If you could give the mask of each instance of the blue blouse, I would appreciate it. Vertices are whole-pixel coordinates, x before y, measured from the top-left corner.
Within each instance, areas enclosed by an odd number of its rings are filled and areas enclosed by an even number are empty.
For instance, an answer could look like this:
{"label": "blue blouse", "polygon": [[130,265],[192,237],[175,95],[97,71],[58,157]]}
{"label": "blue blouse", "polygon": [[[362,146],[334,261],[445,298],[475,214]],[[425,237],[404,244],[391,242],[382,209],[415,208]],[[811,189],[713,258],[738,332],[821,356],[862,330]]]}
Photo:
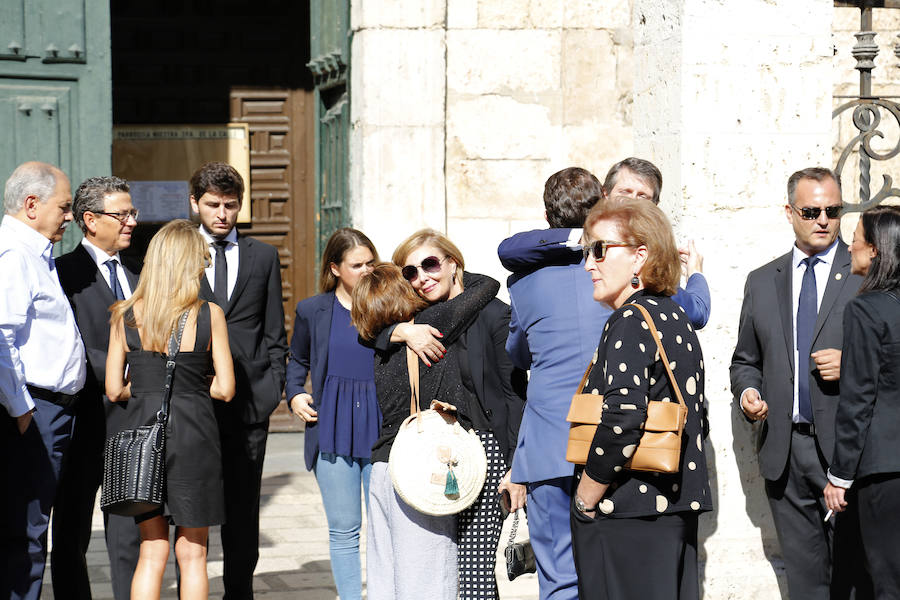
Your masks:
{"label": "blue blouse", "polygon": [[322,398],[317,402],[320,452],[366,459],[370,458],[372,446],[378,437],[381,421],[381,414],[377,400],[374,379],[374,350],[360,345],[358,341],[358,332],[351,322],[350,313],[335,297],[333,306],[328,349],[327,373],[322,392]]}

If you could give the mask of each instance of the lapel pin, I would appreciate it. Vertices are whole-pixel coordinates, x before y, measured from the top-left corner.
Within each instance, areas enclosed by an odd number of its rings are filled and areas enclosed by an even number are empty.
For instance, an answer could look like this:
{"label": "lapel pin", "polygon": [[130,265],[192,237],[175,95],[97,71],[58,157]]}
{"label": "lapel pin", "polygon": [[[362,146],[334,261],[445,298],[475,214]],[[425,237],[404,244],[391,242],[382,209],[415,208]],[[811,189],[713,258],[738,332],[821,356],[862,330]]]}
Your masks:
{"label": "lapel pin", "polygon": [[840,273],[835,274],[835,280],[840,280],[842,278],[842,274]]}

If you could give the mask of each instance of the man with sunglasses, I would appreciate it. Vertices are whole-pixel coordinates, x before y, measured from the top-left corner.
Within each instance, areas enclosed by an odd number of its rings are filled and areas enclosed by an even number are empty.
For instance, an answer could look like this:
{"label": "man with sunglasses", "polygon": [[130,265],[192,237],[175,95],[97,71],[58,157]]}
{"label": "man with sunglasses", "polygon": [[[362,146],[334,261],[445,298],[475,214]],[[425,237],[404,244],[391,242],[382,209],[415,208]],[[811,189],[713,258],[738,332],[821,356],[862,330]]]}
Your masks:
{"label": "man with sunglasses", "polygon": [[[79,398],[70,446],[66,453],[54,507],[51,571],[55,598],[91,598],[91,593],[85,558],[91,534],[91,524],[95,497],[102,480],[103,450],[105,439],[126,426],[127,403],[110,403],[104,394],[106,357],[109,343],[109,308],[115,301],[129,298],[138,283],[139,262],[124,256],[120,253],[130,247],[132,233],[137,224],[138,211],[134,208],[127,182],[117,177],[103,176],[86,179],[76,191],[72,207],[74,219],[85,235],[77,248],[56,260],[60,283],[71,305],[85,345],[88,369],[85,386]],[[140,539],[139,530],[131,517],[106,514],[104,523],[114,597],[118,600],[129,598],[131,581],[138,558]]]}
{"label": "man with sunglasses", "polygon": [[[843,308],[861,286],[861,277],[850,274],[850,258],[846,244],[838,237],[842,202],[840,181],[830,169],[815,167],[795,172],[788,180],[785,214],[796,236],[791,251],[750,273],[746,282],[737,342],[731,365],[731,389],[747,420],[761,423],[758,452],[759,464],[784,559],[791,600],[847,597],[849,583],[839,572],[852,572],[859,550],[839,541],[844,533],[851,535],[854,517],[841,514],[836,520],[822,521],[826,513],[822,491],[826,484],[826,470],[832,457],[839,390]],[[832,541],[835,549],[834,574],[832,578]]]}

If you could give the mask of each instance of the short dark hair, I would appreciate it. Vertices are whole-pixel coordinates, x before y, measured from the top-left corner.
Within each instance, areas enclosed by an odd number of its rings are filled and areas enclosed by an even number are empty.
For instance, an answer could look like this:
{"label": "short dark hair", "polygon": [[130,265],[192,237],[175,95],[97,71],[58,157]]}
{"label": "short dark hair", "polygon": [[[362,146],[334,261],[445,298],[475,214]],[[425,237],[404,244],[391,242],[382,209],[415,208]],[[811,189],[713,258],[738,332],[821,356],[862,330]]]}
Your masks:
{"label": "short dark hair", "polygon": [[378,263],[378,253],[370,239],[362,232],[353,228],[345,227],[337,230],[330,236],[323,251],[319,281],[320,292],[329,292],[337,288],[338,278],[331,272],[331,264],[340,265],[348,251],[359,246],[366,247],[372,253],[374,260]]}
{"label": "short dark hair", "polygon": [[548,222],[551,228],[573,228],[582,226],[585,218],[598,197],[602,195],[602,187],[598,179],[591,172],[579,167],[570,167],[553,174],[546,180],[543,198]]}
{"label": "short dark hair", "polygon": [[888,205],[880,205],[865,211],[861,214],[861,220],[865,241],[873,247],[876,252],[871,262],[860,289],[860,293],[871,291],[892,291],[900,289],[900,206]]}
{"label": "short dark hair", "polygon": [[821,182],[831,178],[836,184],[841,194],[841,183],[840,176],[833,172],[831,169],[823,167],[808,167],[795,172],[789,177],[787,186],[788,201],[791,207],[795,206],[795,199],[796,189],[801,179],[809,179]]}
{"label": "short dark hair", "polygon": [[220,195],[235,196],[240,203],[243,199],[244,187],[244,180],[235,168],[225,162],[208,162],[198,169],[191,177],[189,186],[191,194],[197,202],[206,192],[213,192]]}
{"label": "short dark hair", "polygon": [[615,185],[618,174],[623,168],[632,172],[637,176],[648,183],[653,189],[654,194],[651,200],[654,204],[658,204],[663,181],[661,172],[653,163],[647,160],[634,157],[628,157],[614,164],[609,170],[603,184],[604,193],[608,196],[612,191]]}
{"label": "short dark hair", "polygon": [[84,212],[100,213],[105,210],[105,198],[108,194],[117,193],[129,193],[130,189],[126,180],[115,176],[99,176],[88,178],[80,184],[74,196],[72,208],[74,219],[83,232],[87,234],[87,228],[84,219]]}

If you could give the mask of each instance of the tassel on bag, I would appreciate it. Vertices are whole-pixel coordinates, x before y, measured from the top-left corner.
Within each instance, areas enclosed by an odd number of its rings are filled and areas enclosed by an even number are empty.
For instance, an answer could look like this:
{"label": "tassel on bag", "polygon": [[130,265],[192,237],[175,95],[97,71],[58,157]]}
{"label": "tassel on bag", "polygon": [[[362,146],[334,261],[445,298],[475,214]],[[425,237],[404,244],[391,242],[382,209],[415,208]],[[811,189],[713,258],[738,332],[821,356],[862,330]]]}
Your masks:
{"label": "tassel on bag", "polygon": [[447,496],[455,496],[459,494],[459,490],[458,483],[455,473],[453,471],[452,466],[448,465],[448,470],[445,487],[444,494]]}

